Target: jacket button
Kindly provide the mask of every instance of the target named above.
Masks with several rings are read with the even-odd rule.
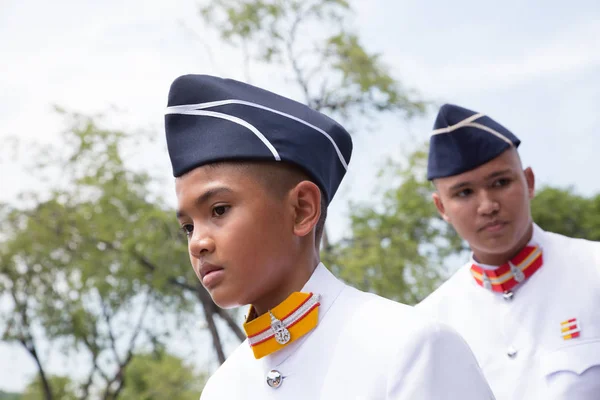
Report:
[[[269,386],[273,388],[279,388],[282,384],[284,378],[280,372],[276,370],[272,370],[267,374],[266,381],[268,385]]]
[[[518,352],[513,346],[510,346],[507,350],[507,356],[510,358],[515,358]]]

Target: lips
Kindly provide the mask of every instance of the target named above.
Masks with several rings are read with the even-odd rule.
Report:
[[[224,270],[222,269],[224,268],[208,263],[202,263],[199,271],[200,273],[201,279],[204,279],[204,277],[216,271]]]
[[[496,220],[487,223],[481,227],[480,226],[479,231],[494,231],[500,229],[508,223],[506,221]]]

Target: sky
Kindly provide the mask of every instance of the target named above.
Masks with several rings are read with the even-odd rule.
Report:
[[[440,104],[448,102],[485,113],[507,127],[522,140],[520,151],[524,163],[533,167],[538,184],[573,188],[583,196],[600,193],[599,169],[600,118],[600,4],[596,1],[515,1],[493,2],[469,1],[355,0],[353,23],[367,49],[378,52],[394,77],[424,98]],[[53,105],[88,114],[106,112],[109,125],[127,129],[143,129],[156,133],[157,144],[135,161],[153,168],[169,179],[169,162],[163,145],[163,114],[170,82],[185,73],[207,73],[244,80],[240,52],[222,45],[197,16],[197,0],[120,0],[92,1],[58,0],[51,2],[27,0],[4,0],[0,1],[0,161],[0,201],[15,201],[18,192],[45,187],[24,168],[27,150],[16,160],[8,140],[12,135],[34,143],[58,143],[65,121],[53,111]],[[436,111],[408,122],[388,115],[375,121],[375,130],[354,134],[354,153],[347,177],[329,210],[329,226],[333,240],[346,234],[348,201],[373,201],[374,176],[386,158],[397,158],[428,138]],[[0,389],[19,391],[36,372],[30,357],[19,347],[0,344]],[[294,98],[297,91],[257,67],[252,70],[253,83]],[[210,347],[199,326],[195,337],[189,339],[190,354],[205,354]],[[54,370],[69,370],[69,359],[53,364]],[[172,184],[166,184],[163,196],[174,202]]]

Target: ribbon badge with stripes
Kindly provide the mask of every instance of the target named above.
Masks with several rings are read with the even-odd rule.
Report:
[[[572,318],[565,321],[561,322],[561,334],[564,340],[568,340],[580,337],[580,327],[578,322],[576,318]]]

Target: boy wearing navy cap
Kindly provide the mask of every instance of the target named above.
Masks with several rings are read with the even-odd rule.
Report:
[[[175,80],[171,87],[165,121],[168,148],[176,183],[179,222],[188,236],[190,258],[193,269],[217,305],[224,308],[251,305],[244,327],[247,338],[209,380],[202,394],[204,400],[227,399],[489,399],[493,397],[469,348],[455,331],[420,316],[412,308],[351,288],[335,278],[319,260],[319,246],[326,210],[346,171],[352,151],[351,138],[344,128],[329,118],[297,102],[240,82],[201,75],[186,75]]]
[[[446,282],[416,307],[458,330],[471,346],[497,398],[501,400],[539,399],[592,400],[600,397],[600,243],[571,238],[544,231],[532,221],[530,203],[534,195],[534,174],[531,168],[523,169],[517,149],[521,141],[507,129],[487,116],[453,105],[444,105],[438,113],[430,143],[428,178],[435,183],[436,191],[432,198],[440,214],[471,247],[472,258]]]

